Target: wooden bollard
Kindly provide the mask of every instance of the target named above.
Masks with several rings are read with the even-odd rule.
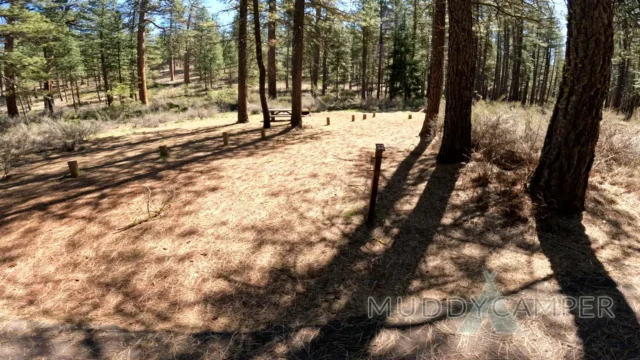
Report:
[[[262,128],[261,131],[261,137],[262,139],[266,139],[266,132],[264,128]]]
[[[223,140],[224,146],[228,146],[229,142],[228,134],[227,132],[223,132]]]
[[[355,115],[352,115],[352,122],[356,121],[355,120]]]
[[[329,126],[330,126],[330,119],[328,116],[326,119],[326,125]]]
[[[367,116],[366,114],[363,114],[363,120],[366,120]]]
[[[372,228],[375,224],[375,209],[378,190],[379,180],[381,169],[382,154],[385,150],[384,144],[376,144],[375,161],[374,165],[374,169],[372,181],[370,199],[369,206],[367,218],[367,225]]]
[[[159,151],[160,157],[165,158],[169,157],[169,151],[167,146],[166,145],[162,145],[160,146],[159,147]]]
[[[408,119],[412,119],[412,114],[409,114],[408,117]]]
[[[79,166],[77,161],[70,161],[66,164],[68,164],[70,176],[74,178],[79,176]]]
[[[372,114],[372,118],[375,118],[376,117],[376,113],[375,110]]]

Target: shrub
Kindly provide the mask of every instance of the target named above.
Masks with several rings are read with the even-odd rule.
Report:
[[[3,173],[3,177],[7,177],[11,171],[12,167],[19,158],[28,153],[33,145],[33,140],[31,136],[27,125],[21,123],[14,126],[0,136],[0,164],[2,167]]]
[[[101,123],[96,121],[78,120],[55,120],[46,118],[42,120],[41,131],[43,138],[39,142],[43,145],[48,145],[61,148],[67,151],[71,151],[75,150],[76,146],[87,140],[92,136],[98,133],[102,127]]]

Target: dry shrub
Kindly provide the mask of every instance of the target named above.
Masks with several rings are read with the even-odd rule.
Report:
[[[546,118],[534,108],[524,109],[517,109],[500,106],[481,104],[474,109],[472,135],[476,155],[482,159],[497,166],[503,170],[511,171],[525,168],[529,170],[535,166],[542,146],[546,129]]]
[[[8,176],[12,167],[18,159],[30,151],[32,146],[33,140],[29,132],[28,126],[24,124],[17,124],[0,136],[0,165],[2,166],[3,174],[3,178]]]
[[[40,151],[50,146],[59,147],[67,151],[71,151],[75,150],[76,146],[84,142],[101,131],[102,127],[101,123],[97,121],[77,120],[57,120],[44,118],[41,124],[39,131],[41,137],[35,142],[39,145],[34,151]]]
[[[604,121],[601,127],[600,136],[596,151],[596,157],[594,163],[592,175],[599,181],[609,182],[610,184],[621,186],[631,191],[639,191],[637,175],[640,170],[640,127],[634,124],[625,123],[613,121]]]

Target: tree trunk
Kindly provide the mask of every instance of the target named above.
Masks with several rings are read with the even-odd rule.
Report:
[[[276,36],[276,17],[277,15],[276,0],[269,0],[268,4],[269,6],[268,42],[268,93],[270,99],[277,99],[277,75],[276,52],[276,47],[277,43]]]
[[[188,35],[190,28],[192,16],[193,8],[193,3],[189,6],[189,11],[186,26],[187,34],[187,38],[185,43],[186,47],[185,51],[183,67],[183,81],[186,85],[190,84],[190,58],[191,52],[190,43]],[[245,8],[245,44],[246,42],[246,10]],[[246,48],[245,53],[246,55]]]
[[[498,30],[496,34],[496,63],[494,81],[493,85],[492,98],[494,101],[498,99],[500,95],[500,86],[502,79],[501,75],[502,63],[502,40],[500,31]]]
[[[287,30],[287,42],[285,60],[285,90],[289,90],[289,81],[290,61],[290,54],[291,40],[289,37],[290,33],[288,28]]]
[[[539,105],[541,106],[545,105],[546,101],[546,92],[548,84],[549,74],[550,68],[551,52],[551,48],[547,48],[547,51],[545,59],[545,66],[542,85],[541,84],[540,91],[541,91],[539,99]]]
[[[256,58],[259,71],[259,90],[261,105],[263,116],[263,127],[266,129],[271,127],[270,120],[270,115],[267,102],[265,82],[266,80],[266,71],[263,60],[262,53],[261,31],[260,22],[260,13],[258,0],[253,0],[254,35],[256,51]]]
[[[304,0],[295,0],[293,18],[293,43],[292,66],[292,108],[291,127],[302,127],[302,106],[301,102],[302,88],[303,54],[304,46],[303,42],[304,28],[304,12],[305,4]]]
[[[628,59],[623,55],[620,60],[618,64],[618,71],[617,69],[618,77],[615,92],[613,97],[612,104],[613,109],[619,111],[621,107],[628,76],[629,64]],[[621,26],[624,28],[621,47],[624,52],[627,52],[629,47],[628,34],[628,27],[624,24]]]
[[[381,88],[382,80],[382,76],[383,68],[382,70],[384,45],[383,38],[383,10],[384,2],[380,0],[379,7],[380,7],[379,12],[379,23],[380,21],[379,29],[378,52],[378,69],[377,84],[376,99],[380,99]]]
[[[538,80],[539,61],[540,55],[540,45],[536,45],[535,57],[535,61],[532,82],[532,89],[530,101],[530,105],[534,105],[536,102],[536,96]]]
[[[240,0],[239,7],[238,44],[238,123],[248,123],[247,95],[247,24],[248,0]]]
[[[320,42],[321,34],[319,26],[320,22],[321,13],[321,9],[319,5],[316,5],[315,10],[315,35],[313,51],[312,71],[311,76],[312,85],[312,89],[316,89],[318,86],[319,73],[320,59]]]
[[[514,37],[514,59],[511,78],[511,89],[509,97],[509,101],[516,102],[520,100],[520,87],[521,65],[522,61],[523,45],[524,27],[523,20],[519,20],[521,21],[515,26],[515,31],[517,32]]]
[[[17,103],[16,92],[16,76],[13,64],[6,62],[4,64],[4,70],[6,85],[5,100],[9,117],[17,117],[20,115]],[[14,38],[12,34],[8,34],[4,36],[5,40],[4,49],[5,57],[13,52],[14,46]],[[8,25],[14,23],[13,18],[9,17],[6,19]],[[11,6],[14,6],[12,1]]]
[[[471,113],[473,90],[475,59],[474,53],[475,45],[473,26],[472,3],[467,0],[449,0],[449,43],[447,77],[444,131],[440,150],[437,159],[439,163],[454,163],[466,161],[471,157]]]
[[[328,68],[327,61],[328,55],[327,44],[324,44],[323,50],[322,61],[322,91],[321,93],[323,96],[327,94],[326,93],[328,85]]]
[[[367,59],[368,51],[368,31],[367,27],[363,26],[362,29],[362,40],[363,38],[362,47],[362,52],[361,77],[360,81],[361,89],[361,99],[365,100],[367,95],[366,90]]]
[[[538,165],[530,180],[529,191],[532,198],[537,204],[550,207],[559,212],[568,213],[584,211],[585,196],[588,184],[589,174],[593,164],[602,116],[602,107],[607,92],[613,52],[613,19],[614,9],[613,0],[568,0],[568,31],[565,66],[559,94],[549,126],[544,145]]]
[[[113,101],[113,96],[110,92],[109,77],[103,45],[102,40],[102,31],[99,35],[101,41],[100,44],[100,58],[101,64],[100,62],[101,67],[103,80],[105,92],[107,100],[107,105],[110,107]]]
[[[148,100],[146,78],[146,66],[145,43],[146,19],[148,0],[140,0],[139,15],[139,19],[137,35],[137,65],[138,79],[139,101],[144,105],[148,105]]]
[[[421,131],[419,135],[423,139],[433,136],[435,129],[441,101],[444,76],[445,36],[446,38],[446,0],[436,0],[434,16],[432,27],[432,35],[431,58],[429,73],[429,78],[427,92],[427,103],[426,114]]]

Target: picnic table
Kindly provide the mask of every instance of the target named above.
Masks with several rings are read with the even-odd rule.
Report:
[[[274,109],[269,109],[270,117],[272,121],[276,121],[276,118],[291,118],[292,114],[293,114],[292,109],[282,108],[276,108]],[[309,111],[307,110],[303,110],[302,112],[302,116],[309,115]]]

